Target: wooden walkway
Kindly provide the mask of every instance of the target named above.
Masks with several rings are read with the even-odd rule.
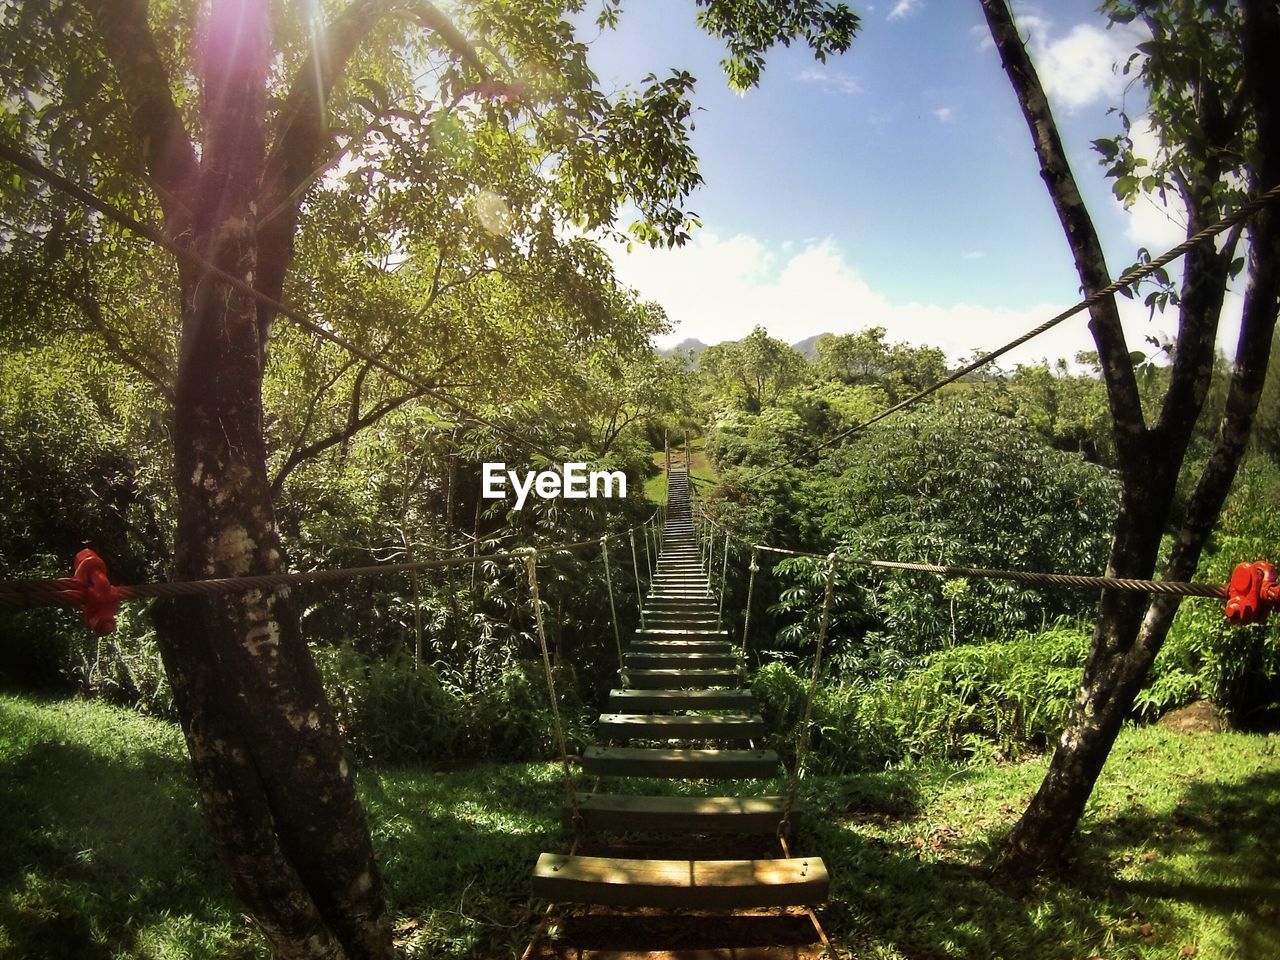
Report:
[[[587,748],[581,758],[582,772],[619,791],[583,793],[577,799],[579,845],[601,855],[543,853],[533,872],[533,892],[555,904],[578,904],[604,908],[658,908],[683,912],[719,911],[816,905],[825,901],[830,881],[821,858],[761,855],[736,860],[720,856],[736,848],[787,849],[776,841],[785,810],[785,797],[752,794],[749,789],[728,796],[723,781],[774,778],[781,772],[777,753],[753,745],[765,729],[752,693],[743,687],[740,666],[727,632],[722,629],[691,517],[686,470],[673,468],[669,475],[668,514],[657,565],[644,606],[643,622],[626,649],[620,685],[609,693],[608,710],[597,721],[598,744]],[[695,795],[648,796],[616,782],[660,778],[697,782]],[[576,811],[566,802],[564,816],[571,825]],[[700,845],[706,856],[689,857],[688,851]]]

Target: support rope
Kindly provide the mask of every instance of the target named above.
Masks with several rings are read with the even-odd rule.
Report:
[[[582,818],[579,808],[576,784],[568,754],[567,740],[558,706],[558,699],[550,657],[539,593],[537,570],[538,549],[533,547],[522,549],[526,567],[537,632],[549,693],[555,729],[575,833],[580,833],[582,828]]]
[[[722,571],[717,626],[717,630],[723,630],[724,604],[726,591],[729,548],[729,536],[726,532],[723,553]]]
[[[631,530],[629,535],[634,574],[641,627],[642,629],[646,629],[644,605],[644,597],[641,587],[635,541],[634,530]]]
[[[628,677],[625,668],[620,639],[620,633],[611,574],[611,566],[608,551],[608,537],[602,537],[600,541],[602,550],[607,590],[609,599],[611,619],[618,659],[621,682],[624,689],[628,687]]]
[[[739,659],[739,679],[745,683],[749,630],[755,579],[760,569],[758,562],[759,552],[758,547],[751,547],[749,570],[749,581],[744,614],[743,631]]]

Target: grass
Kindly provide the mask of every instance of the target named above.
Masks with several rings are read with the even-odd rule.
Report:
[[[689,449],[692,472],[695,482],[700,480],[705,482],[699,488],[704,492],[711,485],[719,483],[719,475],[715,470],[705,452],[706,440],[704,436],[689,440]],[[644,497],[657,504],[665,504],[667,496],[667,484],[665,470],[665,452],[657,449],[652,456],[652,461],[662,472],[646,480],[644,487]],[[683,461],[683,447],[672,445],[673,464],[680,465]]]
[[[1186,737],[1155,728],[1125,730],[1091,802],[1069,869],[1025,892],[992,885],[981,864],[1034,791],[1043,772],[1043,758],[1017,764],[933,765],[806,781],[809,805],[825,813],[809,820],[801,848],[823,855],[833,876],[832,900],[824,910],[826,926],[858,957],[891,960],[954,958],[1256,958],[1280,956],[1280,745],[1276,737],[1227,733]],[[266,958],[266,945],[242,916],[217,866],[197,808],[180,735],[171,725],[97,703],[0,697],[0,958]],[[412,958],[510,957],[523,943],[541,906],[528,895],[528,872],[538,852],[568,846],[555,812],[564,790],[554,764],[484,764],[444,773],[419,766],[363,771],[360,780],[401,943]]]

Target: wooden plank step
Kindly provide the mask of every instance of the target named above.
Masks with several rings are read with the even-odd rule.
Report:
[[[736,686],[740,679],[736,670],[716,669],[634,669],[627,667],[628,686],[640,689],[703,689],[713,687],[727,687]]]
[[[682,629],[670,628],[639,628],[633,631],[635,639],[694,639],[723,640],[729,637],[728,630],[702,629],[686,628]]]
[[[533,894],[550,901],[620,906],[701,909],[728,909],[809,905],[825,901],[829,890],[829,878],[823,861],[818,857],[765,860],[644,860],[572,856],[544,852],[539,858],[533,876]]]
[[[581,758],[582,769],[585,774],[595,776],[630,776],[639,777],[719,779],[765,779],[776,776],[780,770],[777,753],[771,750],[713,749],[706,750],[651,747],[608,747],[592,745],[584,749]]]
[[[578,796],[578,810],[586,829],[598,831],[716,834],[775,834],[785,808],[785,797],[658,797],[593,793]],[[566,803],[561,811],[566,824],[572,826],[572,807]],[[792,810],[792,823],[798,822],[798,810]]]
[[[673,630],[716,630],[717,618],[701,619],[691,619],[680,617],[654,617],[647,611],[644,618],[645,629],[650,630],[668,629]]]
[[[728,715],[605,714],[598,717],[596,732],[598,737],[612,739],[671,739],[675,738],[704,739],[714,738],[747,739],[762,736],[765,731],[763,720],[759,715],[734,714]]]
[[[736,670],[738,664],[736,656],[731,653],[721,653],[686,651],[631,651],[624,654],[624,662],[628,668],[641,669],[669,669],[674,670],[697,669],[713,669]]]
[[[651,597],[646,599],[644,609],[646,616],[653,614],[688,615],[703,617],[710,615],[714,616],[718,614],[718,606],[715,601],[708,598],[698,598],[688,601],[672,601],[661,598]]]
[[[750,690],[680,690],[614,689],[609,692],[608,706],[615,712],[643,712],[648,711],[725,709],[752,711],[758,707],[755,698]]]
[[[700,613],[685,613],[684,611],[673,613],[645,610],[643,619],[646,624],[646,630],[655,630],[659,627],[675,627],[679,630],[714,630],[715,626],[719,621],[719,617],[713,616],[708,617]]]
[[[627,648],[627,652],[642,653],[677,653],[681,652],[723,654],[734,653],[735,649],[734,645],[727,641],[695,640],[647,640],[632,642]]]

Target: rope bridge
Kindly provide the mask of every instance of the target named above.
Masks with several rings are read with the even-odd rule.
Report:
[[[568,797],[562,815],[575,836],[568,853],[542,853],[533,871],[533,891],[550,901],[544,929],[560,903],[609,908],[664,908],[682,911],[801,907],[826,943],[810,906],[825,901],[830,884],[826,868],[818,856],[794,856],[789,846],[796,817],[797,768],[784,795],[700,793],[676,796],[644,792],[657,779],[705,782],[755,781],[777,777],[781,769],[777,752],[753,745],[766,731],[753,694],[746,687],[745,649],[734,647],[722,625],[727,557],[722,558],[719,597],[714,594],[709,542],[698,534],[691,511],[687,470],[669,470],[667,515],[639,626],[619,655],[619,686],[608,693],[608,710],[596,720],[597,744],[586,747],[576,765],[597,784],[590,792],[580,792],[570,762],[563,763]],[[725,859],[726,851],[763,846],[781,855]],[[635,834],[659,837],[640,849],[646,856],[636,856]],[[709,846],[709,856],[689,858],[688,844]],[[601,781],[618,782],[618,792],[597,792]],[[541,940],[536,935],[524,955],[533,958]]]

